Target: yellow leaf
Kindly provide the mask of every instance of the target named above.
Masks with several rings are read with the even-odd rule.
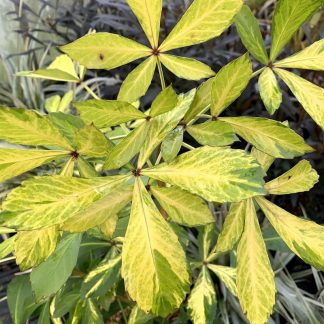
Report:
[[[166,89],[162,90],[159,94],[154,100],[151,107],[150,112],[150,116],[155,117],[164,113],[166,113],[176,107],[178,101],[178,97],[176,93],[173,89],[171,85],[166,88]]]
[[[127,0],[128,4],[137,17],[143,29],[151,44],[152,48],[157,48],[159,41],[160,21],[162,10],[162,0]]]
[[[209,147],[205,146],[180,155],[177,159],[168,164],[164,163],[154,167],[142,170],[141,174],[166,183],[177,186],[192,193],[200,196],[209,201],[224,202],[235,202],[256,195],[263,194],[263,172],[257,162],[240,150],[233,150],[229,148]]]
[[[324,90],[318,86],[290,72],[280,69],[276,68],[275,71],[284,82],[285,82],[297,99],[308,113],[321,128],[324,129]]]
[[[110,33],[102,32],[100,33],[89,34],[80,38],[69,44],[59,47],[63,52],[67,54],[73,59],[82,65],[89,69],[107,69],[109,70],[124,65],[137,59],[151,55],[151,49],[136,42],[122,36]]]
[[[17,233],[15,241],[15,251],[16,261],[22,271],[26,270],[29,268],[34,267],[38,265],[49,257],[55,250],[59,234],[56,225],[48,228],[31,231],[22,231]]]
[[[0,183],[6,180],[24,173],[35,168],[40,166],[53,160],[61,158],[69,155],[69,151],[60,151],[38,150],[11,149],[5,149],[0,148]]]
[[[177,24],[159,48],[163,52],[174,49],[201,43],[218,36],[227,28],[229,27],[235,14],[239,11],[243,3],[241,0],[194,0],[191,5]]]
[[[287,44],[294,34],[299,28],[311,15],[317,11],[319,7],[323,4],[323,0],[295,0],[293,1],[281,0],[277,3],[276,7],[272,22],[272,39],[270,55],[270,60],[272,61],[276,59],[283,47]]]
[[[268,257],[266,248],[259,225],[252,199],[247,201],[244,230],[237,251],[237,282],[238,296],[243,310],[251,324],[266,324],[275,304],[275,287],[274,274]]]
[[[252,76],[252,65],[249,58],[249,54],[246,54],[231,62],[222,68],[215,76],[212,88],[211,99],[211,109],[212,115],[216,117],[220,115],[226,108],[238,98],[245,89]]]
[[[270,115],[274,114],[277,109],[279,108],[282,101],[282,93],[279,85],[275,75],[271,69],[267,67],[261,74],[258,81],[260,95],[265,106]]]
[[[208,268],[216,274],[216,275],[225,285],[234,296],[237,296],[236,277],[236,269],[234,268],[229,267],[225,266],[210,264],[208,264]]]
[[[127,77],[124,81],[121,87],[120,91],[118,95],[118,100],[127,102],[132,103],[140,98],[145,95],[150,85],[153,78],[154,73],[156,66],[156,56],[151,56],[135,68]]]
[[[257,196],[256,201],[276,231],[292,251],[307,263],[324,272],[324,227],[319,225],[314,222],[297,217],[291,214],[263,198]]]
[[[189,276],[187,268],[185,254],[178,240],[177,236],[169,225],[159,212],[150,196],[147,192],[140,178],[137,176],[135,185],[131,213],[123,247],[122,256],[122,275],[124,279],[126,289],[132,299],[136,301],[140,308],[147,312],[151,312],[164,317],[180,306],[189,288]]]
[[[199,80],[211,77],[215,75],[214,71],[207,65],[194,59],[166,54],[159,55],[159,59],[164,66],[178,77],[188,80]]]
[[[303,50],[289,57],[274,63],[274,66],[280,68],[295,68],[315,70],[321,71],[324,70],[324,39],[321,39]]]
[[[170,188],[163,187],[151,186],[150,191],[157,200],[162,207],[168,214],[171,219],[175,222],[185,226],[195,226],[204,225],[215,222],[215,220],[210,211],[205,201],[199,197],[191,194],[190,193],[175,187],[168,187]]]
[[[214,284],[207,268],[203,267],[201,272],[197,280],[193,289],[190,294],[188,301],[188,310],[191,318],[194,324],[211,324],[215,323],[216,308],[217,302],[216,296],[216,292],[214,288]]]
[[[286,194],[290,194],[300,192],[309,191],[318,181],[319,177],[316,171],[314,170],[309,162],[305,160],[302,160],[296,165],[291,169],[277,178],[267,183],[266,183],[265,187],[269,194],[281,195]]]
[[[275,160],[276,159],[272,156],[259,150],[254,147],[253,146],[251,153],[251,154],[259,163],[262,167],[265,172],[267,172],[272,164]]]

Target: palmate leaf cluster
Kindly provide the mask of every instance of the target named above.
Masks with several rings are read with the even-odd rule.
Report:
[[[259,75],[260,94],[269,113],[275,112],[281,104],[281,92],[275,73],[283,80],[318,125],[323,129],[323,89],[290,72],[285,68],[323,69],[323,41],[318,42],[291,57],[276,61],[280,52],[296,31],[321,5],[323,1],[298,0],[279,0],[274,14],[272,41],[269,57],[264,45],[257,21],[248,7],[239,0],[195,0],[165,40],[159,41],[160,18],[162,9],[162,0],[128,1],[149,41],[151,48],[115,34],[105,33],[92,33],[60,48],[64,52],[46,69],[19,73],[25,77],[37,77],[59,81],[81,83],[94,99],[72,103],[78,114],[66,114],[71,94],[49,105],[47,116],[26,109],[0,108],[0,139],[16,147],[0,149],[0,178],[2,182],[55,160],[60,169],[24,181],[9,193],[1,207],[1,231],[17,233],[0,245],[0,257],[5,258],[12,251],[22,271],[32,269],[31,274],[15,278],[8,288],[8,302],[14,323],[24,323],[30,316],[38,314],[40,324],[58,320],[70,323],[103,323],[105,315],[117,300],[118,305],[126,301],[131,307],[128,323],[146,323],[160,316],[165,318],[180,308],[185,308],[194,323],[214,323],[219,295],[213,279],[214,275],[225,285],[230,294],[237,297],[248,320],[254,324],[266,323],[273,311],[276,290],[273,272],[257,215],[258,208],[287,246],[304,261],[320,270],[324,270],[324,227],[292,215],[270,201],[266,195],[282,195],[311,190],[318,180],[318,175],[307,160],[302,160],[286,173],[266,183],[264,179],[275,158],[292,159],[314,150],[285,123],[258,117],[221,117],[222,113],[241,95],[253,76]],[[234,21],[245,48],[266,67],[254,73],[248,53],[227,64],[216,75],[207,65],[192,59],[170,55],[167,51],[204,42],[221,34]],[[144,61],[124,80],[117,100],[101,100],[83,81],[87,69],[112,69],[144,57]],[[186,94],[177,94],[171,86],[165,86],[162,65],[179,77],[190,80],[209,79]],[[146,112],[140,106],[140,99],[148,90],[156,68],[160,74],[162,89]],[[222,203],[232,203],[220,233],[216,231],[214,210]],[[200,233],[195,241],[200,252],[193,260],[188,256],[188,227]],[[231,145],[241,139],[253,146],[251,150],[232,149]],[[183,141],[187,132],[200,146],[195,148]],[[231,267],[222,264],[221,259],[228,252],[233,260]]]

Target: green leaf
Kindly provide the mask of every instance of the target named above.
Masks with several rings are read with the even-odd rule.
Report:
[[[84,155],[92,157],[103,157],[107,156],[108,152],[113,148],[113,144],[108,141],[104,134],[93,125],[88,125],[78,131],[74,138],[74,142],[77,147],[77,151],[80,155]]]
[[[243,232],[244,226],[244,221],[246,209],[246,201],[242,201],[238,203],[232,203],[229,211],[225,219],[222,230],[218,238],[216,246],[214,250],[215,253],[225,253],[233,249],[236,244],[239,240]]]
[[[239,13],[235,17],[234,21],[241,40],[247,50],[258,60],[266,66],[269,60],[267,52],[264,43],[262,35],[260,30],[258,21],[254,15],[248,5],[243,5]]]
[[[68,111],[68,107],[69,107],[74,97],[74,93],[73,90],[70,90],[66,92],[62,98],[60,103],[58,109],[60,112],[64,112]]]
[[[324,98],[324,89],[290,72],[280,69],[276,68],[275,71],[279,76],[287,85],[307,112],[322,129],[324,129],[324,104],[323,106]]]
[[[263,240],[257,217],[251,198],[246,204],[245,224],[243,233],[237,249],[237,282],[238,296],[243,310],[251,324],[258,324],[267,322],[275,304],[275,285],[274,276],[268,256],[265,244]]]
[[[272,156],[259,150],[254,147],[253,146],[251,153],[251,154],[259,163],[262,167],[265,172],[267,172],[275,160],[276,159]]]
[[[61,240],[53,254],[44,262],[37,267],[33,269],[30,278],[32,286],[32,290],[34,291],[37,300],[41,300],[50,296],[57,292],[69,278],[76,264],[82,235],[78,234],[71,234],[66,236]]]
[[[285,194],[289,194],[308,191],[318,182],[319,176],[308,161],[302,160],[296,165],[291,169],[277,178],[267,183],[266,183],[265,187],[269,194],[281,195]]]
[[[324,270],[324,244],[323,240],[324,234],[324,227],[317,224],[311,221],[299,218],[291,214],[270,202],[257,196],[256,201],[276,231],[292,251],[307,263],[322,271]]]
[[[162,114],[169,112],[171,110],[176,107],[178,101],[178,97],[176,93],[173,89],[171,85],[170,85],[159,93],[159,94],[155,99],[152,104],[150,111],[150,116],[155,117]]]
[[[214,71],[207,65],[201,62],[194,59],[178,56],[166,54],[159,55],[159,59],[164,66],[178,77],[188,80],[199,80],[211,77],[215,75]]]
[[[183,95],[179,95],[177,104],[175,108],[168,112],[160,115],[151,119],[147,135],[142,148],[140,152],[138,163],[138,167],[141,168],[149,158],[152,153],[155,149],[178,124],[184,116],[188,109],[194,97],[195,91],[194,89],[187,94]]]
[[[73,232],[83,232],[89,229],[102,224],[115,216],[131,199],[132,191],[132,187],[128,186],[124,186],[117,190],[110,193],[106,196],[98,200],[87,208],[83,209],[70,218],[61,225],[61,228],[66,231]]]
[[[45,104],[45,108],[47,112],[57,112],[59,108],[59,105],[61,101],[61,97],[59,95],[55,95],[46,99]]]
[[[271,69],[267,67],[264,69],[259,78],[258,83],[260,95],[265,106],[270,115],[274,114],[279,107],[282,101],[282,93],[279,85],[275,75]]]
[[[140,150],[143,144],[147,137],[148,130],[150,126],[149,121],[144,121],[140,126],[135,129],[130,133],[119,143],[113,148],[109,154],[107,159],[104,165],[104,170],[118,169],[128,163]]]
[[[283,240],[281,238],[273,228],[271,225],[262,230],[264,240],[266,244],[268,250],[278,251],[290,254],[290,250]]]
[[[49,301],[43,305],[38,319],[37,324],[51,324],[50,304],[50,302]]]
[[[142,170],[142,175],[177,186],[192,193],[199,195],[209,201],[223,202],[238,201],[255,195],[264,193],[263,184],[263,172],[255,160],[240,150],[234,150],[227,148],[202,147],[181,155],[175,160],[168,164],[164,163],[152,168]]]
[[[78,160],[77,161],[77,167],[80,173],[80,176],[84,178],[91,178],[99,176],[95,169],[90,163],[81,157],[79,156]]]
[[[274,66],[280,68],[295,68],[315,70],[321,71],[324,70],[324,39],[321,39],[303,50],[289,57],[274,63]]]
[[[192,320],[193,320],[194,324],[211,324],[215,323],[216,308],[217,302],[216,296],[216,292],[214,288],[214,284],[207,268],[203,267],[193,289],[190,294],[188,301],[188,311]]]
[[[216,146],[224,146],[231,145],[237,138],[234,132],[232,127],[224,122],[220,121],[209,121],[207,122],[186,127],[186,131],[201,145]]]
[[[151,49],[125,37],[111,33],[101,32],[99,33],[89,34],[80,38],[69,44],[60,47],[60,50],[67,54],[73,59],[82,65],[89,69],[105,69],[109,70],[121,66],[138,59],[151,55]]]
[[[0,139],[11,143],[35,146],[55,146],[64,148],[70,150],[74,150],[69,143],[52,123],[46,118],[31,110],[0,107]]]
[[[58,112],[54,113],[49,113],[48,118],[61,132],[69,141],[70,143],[74,144],[73,139],[75,135],[79,130],[85,126],[85,123],[78,117],[70,114],[66,114],[61,112]]]
[[[25,71],[17,73],[17,76],[23,76],[27,77],[40,78],[52,80],[69,82],[73,82],[78,83],[80,80],[77,74],[76,74],[74,65],[72,60],[66,55],[60,55],[45,69],[41,69],[34,71]]]
[[[19,266],[22,271],[29,269],[38,265],[49,257],[54,251],[56,247],[57,242],[59,235],[56,226],[54,226],[44,229],[37,230],[31,231],[22,231],[17,233],[14,246],[15,250],[16,262]]]
[[[122,275],[124,279],[126,288],[131,298],[137,302],[140,308],[147,312],[151,312],[164,317],[180,306],[189,288],[189,275],[187,269],[185,254],[178,240],[177,236],[169,225],[159,212],[153,202],[150,196],[147,192],[141,180],[137,176],[134,192],[131,214],[123,247],[122,256]]]
[[[208,264],[208,268],[213,272],[215,273],[215,274],[225,285],[234,296],[237,296],[236,275],[236,269],[234,268],[229,267],[225,266],[210,264]]]
[[[174,49],[201,43],[218,36],[227,28],[231,25],[233,18],[240,9],[242,5],[242,0],[195,0],[191,5],[177,24],[159,48],[161,52],[168,51]]]
[[[190,122],[200,114],[204,112],[209,108],[211,101],[211,95],[212,85],[214,81],[214,78],[211,78],[200,85],[197,90],[193,101],[191,105],[184,118],[184,123],[187,124]]]
[[[25,275],[21,275],[16,277],[9,283],[7,291],[7,295],[8,299],[7,299],[11,317],[12,323],[17,324],[25,324],[31,315],[38,306],[34,301],[32,293],[31,285],[29,280],[29,276]]]
[[[75,102],[74,105],[80,114],[83,121],[89,124],[93,123],[96,127],[100,128],[104,128],[118,125],[129,121],[146,118],[147,116],[132,105],[126,102],[119,101],[113,100],[90,100],[83,102]]]
[[[24,173],[35,168],[40,166],[53,160],[61,158],[69,155],[69,152],[65,151],[34,150],[16,149],[12,149],[0,148],[0,183],[6,180]]]
[[[246,54],[231,62],[222,68],[215,76],[212,88],[211,99],[211,109],[212,115],[216,117],[220,115],[226,108],[238,98],[245,89],[249,82],[251,78],[252,74],[252,65],[248,54]]]
[[[6,226],[16,227],[22,230],[31,230],[62,223],[90,205],[96,201],[125,185],[130,177],[124,175],[122,176],[112,176],[100,178],[87,179],[83,179],[60,176],[47,176],[37,177],[23,182],[21,186],[11,191],[2,205],[3,210],[13,212],[14,216],[5,222]]]
[[[2,259],[6,257],[11,253],[14,251],[14,246],[15,236],[11,236],[13,237],[8,238],[2,242],[0,244],[0,259]]]
[[[157,200],[161,206],[167,213],[173,221],[182,225],[192,227],[206,224],[216,222],[210,211],[205,201],[199,197],[191,194],[190,193],[175,187],[163,187],[151,186],[150,191]]]
[[[160,22],[162,10],[162,0],[127,0],[127,2],[138,19],[152,47],[153,48],[157,48],[159,43]]]
[[[288,127],[279,122],[269,119],[254,117],[228,117],[224,118],[221,118],[221,120],[230,124],[236,133],[258,149],[274,157],[290,159],[313,151],[313,149],[304,142],[304,139]]]
[[[85,306],[82,317],[82,324],[95,324],[93,323],[100,324],[104,324],[104,320],[103,319],[102,314],[99,308],[92,299],[87,299],[85,303]]]
[[[95,269],[88,273],[83,282],[81,288],[81,296],[84,298],[93,298],[101,296],[107,293],[118,281],[120,277],[121,261],[121,255],[114,255],[114,253],[109,253],[108,255]]]
[[[175,159],[179,152],[182,146],[184,133],[184,129],[181,125],[169,133],[161,145],[161,153],[164,160],[164,161],[169,162]]]
[[[125,101],[130,103],[134,102],[140,98],[145,95],[152,81],[157,61],[155,56],[151,56],[148,58],[134,69],[127,77],[122,84],[120,91],[118,95],[118,100]]]
[[[295,0],[293,1],[281,0],[277,3],[276,7],[272,22],[272,41],[270,55],[270,60],[272,61],[277,58],[277,57],[285,45],[287,44],[294,34],[306,20],[316,12],[323,3],[323,0]]]
[[[51,309],[52,317],[57,318],[63,317],[65,315],[70,312],[72,312],[78,302],[79,302],[80,298],[80,294],[79,290],[81,289],[77,286],[76,289],[71,290],[67,291],[68,287],[68,285],[66,285],[66,289],[62,289],[57,293],[55,295],[52,300],[51,305]],[[57,323],[60,324],[62,323]]]

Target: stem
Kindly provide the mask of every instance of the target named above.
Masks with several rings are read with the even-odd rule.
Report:
[[[266,67],[264,67],[258,70],[253,73],[251,78],[255,77],[262,73],[263,71]]]
[[[183,141],[182,146],[190,150],[194,150],[195,148],[192,146],[184,142]]]
[[[2,263],[9,261],[17,259],[14,257],[9,257],[7,258],[2,259],[1,258],[0,263]]]
[[[157,60],[157,64],[160,77],[161,85],[163,91],[166,87],[163,71],[161,63],[158,57]]]
[[[86,91],[95,99],[97,100],[101,100],[100,97],[97,96],[86,83],[82,82],[81,83],[81,84]]]
[[[5,296],[0,299],[0,303],[7,300],[7,296]]]
[[[126,324],[128,323],[126,315],[123,307],[119,299],[117,299],[117,302],[119,306],[122,313],[122,315],[123,319]]]
[[[91,246],[95,246],[100,247],[105,246],[103,247],[111,246],[111,244],[107,242],[90,242],[86,243],[82,243],[81,246],[82,247]]]

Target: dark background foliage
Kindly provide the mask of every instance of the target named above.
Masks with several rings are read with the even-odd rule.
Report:
[[[39,11],[21,0],[11,0],[12,10],[8,13],[10,20],[16,21],[16,32],[25,44],[23,52],[12,53],[3,60],[5,65],[23,59],[28,69],[36,69],[49,63],[51,58],[58,54],[57,46],[68,43],[86,34],[92,29],[119,34],[146,44],[147,40],[138,22],[124,0],[74,0],[69,2],[57,0],[40,0]],[[289,125],[303,137],[315,149],[314,153],[308,154],[305,158],[311,161],[321,177],[320,182],[309,192],[276,197],[276,203],[295,215],[304,215],[320,223],[324,223],[324,136],[322,131],[307,114],[283,83],[283,102],[279,110],[271,117],[267,113],[258,93],[257,78],[253,78],[242,96],[224,114],[232,116],[251,115],[249,116],[273,118],[280,121],[289,121]],[[201,45],[176,50],[175,54],[195,58],[209,65],[216,71],[229,62],[246,52],[237,34],[234,25],[219,37]],[[66,89],[64,85],[55,85],[51,82],[43,81],[40,93],[31,99],[26,97],[23,86],[16,79],[12,82],[0,81],[0,105],[23,106],[44,110],[43,99],[57,92],[63,94]],[[120,85],[130,71],[137,66],[139,62],[134,62],[123,67],[109,71],[87,71],[87,81],[94,80],[98,86],[97,90],[104,99],[116,99]],[[324,16],[318,12],[294,37],[280,56],[285,57],[307,46],[322,37],[324,32]],[[259,20],[267,48],[269,48],[271,37],[271,21],[276,0],[249,0],[248,2]],[[161,40],[167,35],[183,13],[190,1],[180,0],[169,0],[164,3],[161,25]],[[165,71],[167,84],[172,84],[178,93],[196,87],[199,83],[182,80]],[[277,159],[270,171],[270,177],[278,176],[296,164],[297,160],[283,160]],[[142,101],[143,107],[147,108],[160,89],[160,81],[157,73],[150,88]],[[324,86],[324,75],[317,71],[298,71],[300,75],[318,85]],[[15,270],[12,262],[1,266],[0,283],[3,288]],[[299,286],[313,293],[317,290],[313,280],[313,276],[304,277]],[[302,271],[310,268],[296,258],[288,266],[289,271]],[[19,97],[19,101],[6,93],[14,93]],[[259,68],[258,64],[253,58],[255,71]],[[243,141],[237,145],[243,148],[247,145]],[[0,298],[6,293],[1,288]],[[40,59],[44,52],[48,56]]]

